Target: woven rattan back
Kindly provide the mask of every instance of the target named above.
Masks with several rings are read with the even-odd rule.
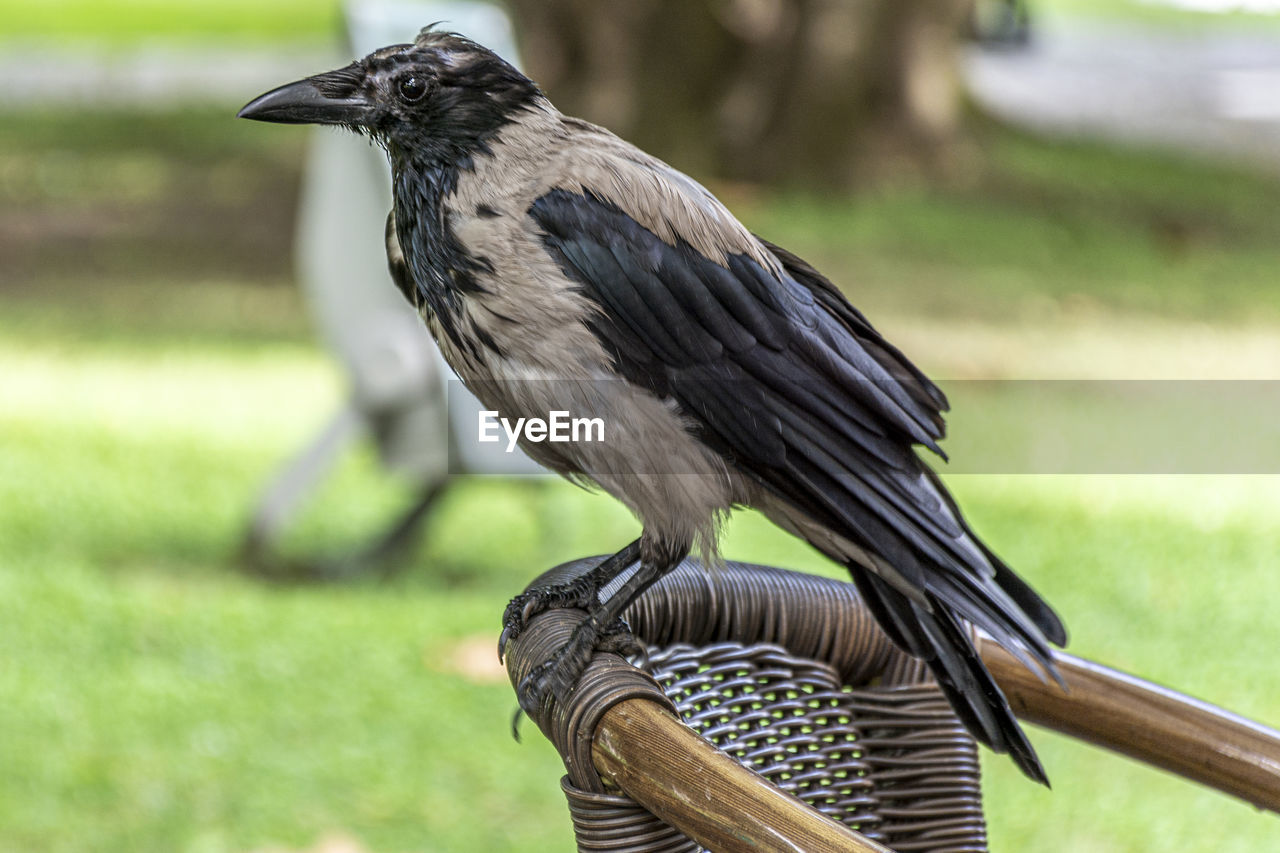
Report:
[[[650,589],[627,613],[628,623],[650,651],[645,666],[690,726],[744,764],[831,817],[899,851],[986,851],[976,747],[921,667],[889,642],[862,605],[851,584],[765,567],[734,563],[710,573],[690,560]],[[701,848],[627,798],[577,785],[563,780],[580,851],[693,851]],[[583,560],[554,569],[536,583],[563,581],[590,568],[596,560]]]

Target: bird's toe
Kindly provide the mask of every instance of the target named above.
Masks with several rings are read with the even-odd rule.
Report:
[[[503,629],[499,639],[498,652],[500,662],[504,658],[507,645],[521,634],[529,621],[539,614],[551,609],[564,608],[587,608],[596,603],[596,591],[585,584],[578,582],[531,589],[516,596],[508,603],[503,615]]]
[[[621,632],[612,630],[602,634],[588,629],[588,623],[583,623],[566,644],[559,649],[551,658],[541,663],[522,679],[516,691],[521,708],[531,716],[544,707],[544,703],[552,697],[561,702],[567,698],[577,683],[597,649],[613,651],[622,648],[633,649],[636,644],[624,625]]]
[[[566,653],[566,649],[562,649],[555,656],[536,667],[522,680],[517,690],[517,696],[521,709],[533,718],[553,696],[556,700],[563,700],[568,696],[586,665],[578,662],[573,655]]]
[[[636,638],[624,620],[618,619],[603,631],[599,640],[596,645],[596,650],[612,652],[631,659],[639,658],[642,667],[647,663],[648,653],[646,645]]]

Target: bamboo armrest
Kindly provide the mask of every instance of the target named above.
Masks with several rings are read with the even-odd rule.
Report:
[[[979,651],[1018,717],[1139,760],[1242,799],[1260,808],[1280,813],[1280,732],[1172,690],[1087,660],[1059,652],[1053,656],[1070,692],[1065,693],[1054,682],[1044,683],[1004,649],[987,638],[980,638]]]

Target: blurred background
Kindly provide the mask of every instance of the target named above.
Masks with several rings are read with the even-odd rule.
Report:
[[[547,566],[629,542],[637,524],[613,501],[543,478],[462,477],[427,508],[425,532],[390,562],[331,583],[284,582],[245,570],[244,535],[265,488],[351,397],[359,380],[316,331],[323,312],[298,284],[294,244],[312,131],[235,121],[235,109],[267,88],[349,61],[349,7],[317,0],[0,0],[0,536],[0,850],[257,851],[570,850],[557,756],[530,727],[522,745],[508,735],[515,702],[492,651],[505,601]],[[751,228],[822,268],[910,356],[941,380],[1280,380],[1280,5],[1270,0],[512,0],[506,5],[525,67],[562,109],[601,122],[710,185]],[[1173,686],[1267,723],[1279,724],[1280,484],[1276,467],[1184,470],[1173,462],[1159,475],[1053,469],[946,475],[983,537],[1057,606],[1072,632],[1071,650]],[[1030,786],[1007,760],[984,755],[993,850],[1274,850],[1280,830],[1273,816],[1039,730],[1034,733],[1055,790]],[[346,551],[391,524],[421,496],[422,479],[387,469],[374,441],[360,440],[308,494],[273,545],[283,560]],[[829,573],[820,557],[746,513],[728,527],[727,556]],[[950,447],[1012,441],[1017,411],[996,391],[956,407]],[[1191,408],[1213,438],[1235,438],[1237,412],[1210,402]],[[350,225],[381,238],[382,216]]]

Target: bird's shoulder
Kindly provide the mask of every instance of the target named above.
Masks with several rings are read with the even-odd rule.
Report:
[[[588,121],[560,114],[550,107],[528,112],[509,124],[460,176],[444,206],[454,228],[480,233],[505,232],[518,239],[521,232],[537,234],[535,207],[551,196],[581,203],[560,227],[599,231],[591,236],[607,242],[606,223],[594,214],[602,205],[618,212],[671,247],[685,245],[724,265],[733,255],[746,256],[771,272],[781,272],[776,258],[711,192],[689,176],[607,130]]]
[[[583,211],[600,204],[617,211],[672,246],[687,245],[707,257],[724,264],[730,255],[743,255],[776,272],[778,263],[758,239],[704,185],[604,128],[581,119],[564,116],[531,206],[552,193],[582,198]],[[584,215],[579,223],[582,228],[605,227],[598,219]]]

